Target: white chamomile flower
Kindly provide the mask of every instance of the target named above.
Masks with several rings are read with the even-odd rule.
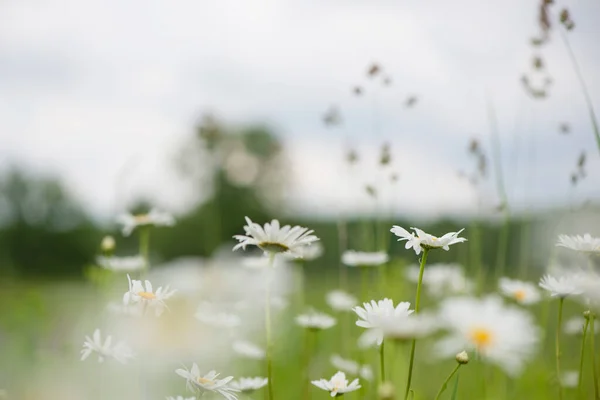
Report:
[[[338,311],[351,311],[353,307],[357,305],[358,301],[357,298],[346,292],[342,290],[333,290],[326,295],[326,302],[333,310]]]
[[[156,316],[160,316],[164,311],[166,307],[165,301],[175,293],[175,290],[171,290],[168,286],[163,289],[163,287],[159,287],[155,292],[150,281],[146,280],[144,286],[140,280],[132,280],[128,274],[127,276],[129,283],[129,290],[124,294],[123,301],[124,305],[135,304],[141,304],[144,308],[146,310],[150,308],[154,309]]]
[[[467,240],[466,238],[458,237],[458,236],[464,229],[457,232],[451,232],[446,234],[441,237],[437,237],[427,233],[417,228],[411,227],[416,233],[411,233],[399,226],[393,226],[391,230],[392,233],[399,237],[398,241],[402,241],[406,240],[405,248],[408,249],[412,248],[418,256],[423,249],[434,249],[441,248],[447,251],[449,250],[449,246],[454,244],[463,242]]]
[[[533,304],[539,302],[541,296],[536,286],[531,283],[517,280],[513,280],[506,278],[501,278],[499,281],[499,291],[505,296],[514,300],[518,303],[525,305]]]
[[[220,394],[228,400],[237,400],[237,396],[235,393],[240,391],[229,386],[229,382],[234,378],[230,376],[222,379],[218,379],[219,374],[213,370],[209,371],[207,375],[202,375],[197,364],[193,363],[192,367],[189,371],[185,369],[177,369],[175,372],[180,376],[186,379],[186,387],[191,391],[201,396],[208,392]]]
[[[130,359],[133,358],[133,354],[128,346],[124,342],[120,342],[113,346],[112,345],[112,338],[109,334],[104,341],[102,341],[100,329],[96,329],[93,334],[92,337],[86,336],[81,353],[81,359],[82,361],[88,358],[92,353],[96,353],[98,357],[98,362],[102,362],[107,358],[112,358],[124,364]]]
[[[568,388],[574,388],[578,386],[579,380],[579,375],[578,371],[574,370],[570,371],[566,371],[561,374],[561,378],[560,380],[563,387]]]
[[[313,311],[305,314],[298,315],[296,318],[296,322],[298,325],[311,330],[323,330],[328,329],[332,327],[336,324],[336,319],[324,313]]]
[[[565,275],[555,277],[550,275],[546,275],[541,278],[539,285],[540,287],[549,292],[552,297],[557,297],[564,298],[573,295],[578,295],[583,293],[583,291],[580,278],[574,274],[567,274]]]
[[[386,298],[377,302],[373,300],[369,303],[363,303],[363,307],[357,306],[352,309],[360,319],[356,321],[356,325],[368,329],[359,340],[362,347],[366,347],[374,344],[381,345],[384,337],[381,328],[386,319],[398,318],[403,316],[407,316],[413,313],[413,310],[409,310],[410,302],[400,302],[395,308],[392,300]]]
[[[592,237],[588,232],[582,236],[580,235],[571,236],[569,235],[559,235],[558,238],[557,246],[568,248],[577,251],[584,253],[600,253],[600,238]]]
[[[124,214],[118,217],[118,222],[123,225],[122,232],[123,236],[129,236],[133,230],[138,227],[155,226],[172,226],[175,224],[175,220],[171,214],[154,209],[152,209],[148,214],[139,214],[135,215],[131,214]]]
[[[539,330],[534,324],[531,315],[526,311],[515,306],[505,306],[500,298],[495,296],[489,296],[482,299],[472,298],[451,298],[443,302],[439,314],[440,321],[449,333],[446,338],[437,343],[437,353],[442,356],[453,357],[459,352],[466,349],[476,351],[482,359],[499,366],[508,374],[512,376],[518,375],[521,371],[525,362],[533,356],[539,337]]]
[[[272,220],[271,223],[266,223],[263,227],[246,217],[247,224],[244,228],[246,235],[235,235],[234,238],[240,242],[233,249],[234,251],[240,248],[245,249],[249,245],[254,245],[260,248],[267,253],[290,253],[298,257],[302,257],[302,253],[305,247],[319,240],[313,233],[313,231],[303,227],[286,225],[281,228],[278,220]]]
[[[389,259],[388,255],[384,252],[363,252],[351,250],[347,250],[342,255],[342,263],[348,266],[357,267],[361,267],[378,266],[387,263]]]
[[[232,343],[232,348],[235,353],[241,356],[246,358],[260,360],[264,359],[266,354],[265,350],[251,342],[243,340],[237,340]]]
[[[373,380],[374,376],[372,369],[369,365],[362,365],[352,360],[342,358],[339,354],[333,354],[330,359],[331,364],[337,369],[351,375],[357,375],[364,379],[369,381]]]
[[[350,392],[360,389],[359,380],[357,379],[353,380],[349,385],[344,372],[338,371],[330,380],[322,379],[315,381],[310,382],[315,386],[323,390],[330,392],[331,397],[339,396],[344,394]]]
[[[438,298],[448,295],[465,294],[470,293],[473,285],[471,281],[465,276],[464,269],[458,264],[454,264],[434,263],[436,264],[427,265],[424,271],[422,281],[423,286],[430,296]],[[419,278],[420,270],[419,266],[413,266],[406,268],[406,278],[412,282],[417,283]]]
[[[165,399],[168,400],[196,400],[196,397],[193,396],[191,397],[175,396],[177,397],[169,396]]]
[[[129,272],[141,270],[145,268],[145,259],[140,256],[116,257],[107,257],[101,256],[96,259],[99,266],[105,269],[110,270],[116,272]]]
[[[268,382],[268,378],[259,377],[247,378],[243,377],[238,379],[231,382],[230,385],[233,388],[238,390],[243,393],[251,393],[262,388],[262,387],[266,386]]]

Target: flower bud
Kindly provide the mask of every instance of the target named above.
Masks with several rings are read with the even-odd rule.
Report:
[[[593,315],[591,311],[589,310],[583,312],[583,315],[586,320],[589,320]]]
[[[106,236],[102,239],[101,244],[101,248],[102,252],[109,253],[110,253],[115,250],[114,249],[116,244],[114,238],[111,236]]]
[[[395,398],[395,389],[394,385],[390,382],[385,382],[379,386],[378,391],[378,395],[380,400],[394,400]]]
[[[467,364],[469,361],[469,357],[466,351],[462,351],[456,355],[456,361],[460,364]]]

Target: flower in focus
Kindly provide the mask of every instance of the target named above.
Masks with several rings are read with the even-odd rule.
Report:
[[[129,272],[141,270],[145,268],[145,262],[144,258],[140,256],[118,257],[113,256],[109,257],[99,256],[96,260],[99,266],[105,269],[110,270],[116,272]]]
[[[557,246],[568,248],[577,251],[585,253],[600,253],[600,238],[592,237],[588,232],[582,236],[580,235],[571,236],[569,235],[559,235],[558,238]]]
[[[411,227],[417,233],[411,233],[399,226],[393,226],[391,230],[392,233],[399,237],[398,241],[402,241],[406,240],[405,248],[408,249],[412,248],[418,256],[423,249],[434,249],[441,248],[447,251],[449,250],[449,246],[454,244],[463,242],[467,240],[466,238],[458,237],[458,236],[464,229],[457,232],[451,232],[446,234],[441,237],[437,237],[429,234],[417,228]]]
[[[112,346],[112,338],[110,335],[106,337],[104,343],[101,338],[101,333],[99,329],[96,329],[93,334],[92,338],[86,335],[81,354],[81,359],[82,361],[88,358],[93,353],[97,353],[98,357],[98,362],[102,362],[107,358],[112,358],[124,364],[130,359],[133,358],[133,354],[128,346],[124,342],[120,342],[114,346]]]
[[[194,362],[190,371],[183,369],[177,369],[175,372],[180,376],[186,379],[186,387],[191,391],[197,394],[203,395],[208,392],[220,394],[228,400],[237,400],[237,395],[235,394],[238,390],[229,386],[229,382],[234,378],[230,376],[222,379],[218,379],[219,374],[212,370],[206,375],[201,375],[198,365]]]
[[[574,371],[565,371],[561,374],[561,378],[560,380],[563,387],[570,388],[574,388],[578,386],[579,375],[578,371],[572,370]]]
[[[524,305],[528,305],[536,303],[540,300],[541,296],[537,288],[532,283],[517,280],[513,280],[506,278],[501,278],[499,281],[499,291],[505,296],[515,300],[516,302]]]
[[[326,295],[326,302],[333,310],[338,311],[350,311],[358,302],[357,298],[342,290],[333,290]]]
[[[129,290],[124,294],[123,303],[126,305],[139,303],[145,308],[143,309],[153,308],[156,316],[160,316],[164,312],[166,305],[164,301],[171,297],[175,292],[175,290],[171,290],[168,286],[164,288],[160,287],[154,292],[151,282],[147,280],[145,282],[145,288],[140,280],[132,280],[128,274],[127,276],[129,283]]]
[[[347,250],[342,255],[342,263],[348,266],[356,267],[360,267],[377,266],[387,263],[389,259],[388,255],[384,252],[363,252],[351,250]]]
[[[237,340],[232,343],[232,348],[234,352],[241,356],[252,359],[260,360],[264,359],[266,354],[265,350],[254,344],[250,342],[243,340]]]
[[[428,294],[433,297],[442,297],[449,294],[466,294],[470,292],[472,288],[472,282],[465,276],[464,269],[458,264],[451,264],[435,263],[427,266],[424,271],[422,283]],[[420,270],[419,266],[412,266],[406,269],[406,278],[412,282],[417,283],[418,281]]]
[[[321,379],[317,381],[310,382],[315,386],[323,390],[330,392],[332,398],[350,392],[360,389],[359,380],[357,379],[353,380],[349,385],[344,372],[338,371],[329,381],[325,379]]]
[[[360,319],[356,321],[356,325],[368,329],[358,341],[362,346],[366,346],[374,344],[380,345],[383,341],[383,333],[381,328],[387,319],[398,318],[405,317],[413,313],[413,310],[409,310],[410,302],[401,302],[395,308],[392,300],[386,298],[377,302],[373,300],[369,303],[363,303],[363,307],[357,306],[352,309]]]
[[[366,364],[362,366],[355,361],[342,358],[339,354],[333,354],[330,359],[331,364],[337,369],[351,375],[357,375],[364,379],[369,381],[373,380],[374,375],[371,366]]]
[[[577,275],[570,274],[572,275],[564,275],[556,277],[549,275],[542,277],[540,281],[539,286],[549,292],[552,297],[559,297],[564,298],[571,295],[578,295],[582,293],[581,280]]]
[[[122,232],[123,236],[129,236],[133,230],[138,227],[155,226],[172,226],[175,224],[175,220],[171,214],[154,209],[152,209],[149,213],[136,215],[130,214],[124,214],[118,217],[118,222],[123,225]]]
[[[530,315],[525,310],[512,306],[505,306],[500,298],[495,296],[489,296],[482,299],[470,298],[453,298],[446,300],[442,304],[439,315],[440,321],[449,332],[449,336],[437,343],[437,350],[442,356],[454,357],[456,353],[465,349],[475,351],[484,359],[499,366],[508,374],[514,376],[521,372],[524,362],[533,355],[539,336],[539,332]]]
[[[324,313],[313,311],[305,314],[298,315],[296,318],[296,323],[301,326],[308,329],[313,330],[321,330],[328,329],[332,327],[336,324],[336,319]]]
[[[246,217],[247,225],[244,225],[245,235],[235,235],[234,238],[240,242],[233,248],[234,251],[240,248],[245,249],[249,245],[254,245],[260,248],[267,253],[289,253],[301,258],[305,247],[319,240],[313,233],[313,231],[303,227],[286,225],[281,228],[278,220],[272,220],[271,223],[266,223],[263,227]]]
[[[244,393],[251,393],[267,385],[269,379],[261,377],[247,378],[242,377],[237,380],[232,381],[230,384],[231,387],[240,391]]]

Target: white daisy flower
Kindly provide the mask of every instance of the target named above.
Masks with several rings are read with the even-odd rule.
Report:
[[[539,286],[549,292],[552,297],[560,297],[564,298],[571,295],[578,295],[583,293],[583,291],[580,278],[574,274],[564,275],[556,277],[550,275],[546,275],[540,279]]]
[[[424,270],[422,284],[429,295],[437,298],[452,294],[467,294],[471,292],[473,285],[471,281],[465,276],[464,269],[458,264],[453,264],[436,263],[427,266]],[[414,265],[407,268],[405,274],[406,278],[412,282],[417,283],[418,281],[420,270],[419,266]]]
[[[166,307],[165,300],[171,297],[177,291],[171,290],[168,285],[166,288],[160,287],[154,292],[151,282],[145,279],[145,288],[140,280],[132,280],[128,274],[127,276],[129,283],[129,290],[123,295],[123,302],[125,305],[134,304],[141,304],[146,311],[149,308],[154,309],[156,316],[160,316],[164,311]]]
[[[204,301],[198,308],[195,314],[195,318],[203,323],[214,327],[232,329],[241,325],[241,318],[235,314],[223,311],[217,310],[213,304]]]
[[[357,298],[346,292],[342,290],[333,290],[326,295],[326,302],[333,310],[338,311],[351,311],[353,307],[357,305],[358,301]]]
[[[261,377],[247,378],[242,377],[238,379],[231,382],[230,385],[231,387],[240,391],[244,393],[251,393],[262,388],[267,385],[269,379]]]
[[[525,305],[528,305],[536,303],[542,298],[537,288],[531,283],[517,280],[513,280],[506,278],[501,278],[499,281],[499,290],[501,294],[514,300],[518,303]]]
[[[323,330],[328,329],[332,327],[336,324],[336,319],[324,313],[319,312],[315,311],[310,312],[305,314],[298,315],[296,318],[296,323],[301,326],[308,329],[313,330]]]
[[[411,233],[399,226],[393,226],[391,232],[400,238],[398,241],[406,240],[405,248],[408,249],[412,248],[418,256],[423,249],[434,249],[441,248],[447,251],[449,250],[449,246],[454,244],[463,242],[467,240],[466,238],[458,237],[458,236],[464,229],[457,232],[451,232],[446,234],[441,237],[437,237],[427,233],[417,228],[411,227],[417,234]]]
[[[568,248],[577,251],[585,253],[600,253],[600,238],[592,237],[588,232],[582,236],[580,235],[571,236],[569,235],[559,235],[558,238],[557,246]]]
[[[388,255],[384,252],[363,252],[351,250],[347,250],[342,255],[342,263],[348,266],[356,267],[360,267],[377,266],[387,263],[389,259]]]
[[[436,319],[429,315],[425,314],[400,314],[393,317],[383,319],[380,326],[380,329],[383,334],[384,338],[396,341],[403,342],[410,340],[424,337],[431,334],[439,328],[439,324],[437,323]],[[362,339],[365,340],[369,343],[369,339]]]
[[[359,380],[357,379],[353,380],[349,385],[344,372],[338,371],[329,381],[325,379],[321,379],[317,381],[310,382],[315,386],[323,390],[330,392],[332,398],[340,395],[360,389]]]
[[[116,257],[107,257],[101,256],[96,259],[99,266],[105,269],[110,270],[116,272],[129,272],[141,270],[145,268],[145,259],[140,256]]]
[[[98,362],[102,362],[107,358],[113,358],[121,363],[125,364],[129,359],[133,358],[133,354],[128,346],[124,342],[120,342],[113,346],[112,345],[112,338],[109,334],[103,343],[101,336],[100,329],[96,329],[93,334],[92,338],[86,335],[81,354],[81,359],[82,361],[88,358],[93,353],[97,353],[98,357]]]
[[[290,253],[298,257],[302,257],[302,253],[305,247],[319,240],[313,233],[313,231],[303,227],[286,225],[281,228],[278,220],[272,220],[271,223],[266,223],[263,227],[246,217],[247,224],[244,228],[246,235],[235,235],[234,238],[240,242],[233,249],[234,251],[240,248],[245,249],[249,245],[254,245],[260,248],[267,253]]]
[[[251,342],[243,340],[237,340],[232,343],[232,348],[234,352],[243,357],[253,359],[260,360],[264,359],[266,354],[265,350]]]
[[[169,396],[165,399],[168,400],[196,400],[196,398],[195,396],[189,397],[178,396],[174,397],[173,396]]]
[[[123,236],[129,236],[134,229],[138,227],[153,226],[174,226],[175,221],[172,215],[168,213],[160,211],[156,209],[152,209],[149,213],[135,215],[127,213],[119,216],[118,218],[118,222],[123,225],[122,232]]]
[[[189,371],[185,369],[177,369],[175,372],[180,376],[186,379],[186,387],[191,391],[201,396],[208,392],[211,392],[219,394],[229,400],[237,400],[236,392],[240,390],[230,387],[229,382],[233,379],[232,375],[223,379],[218,379],[219,374],[212,370],[205,375],[201,375],[198,365],[194,363]]]
[[[575,388],[578,386],[579,380],[579,375],[578,371],[574,370],[570,371],[564,371],[561,375],[561,383],[563,387],[568,388]]]
[[[533,356],[539,337],[539,331],[529,313],[524,310],[514,306],[505,306],[500,298],[495,296],[489,296],[482,299],[470,298],[454,298],[446,300],[442,304],[439,315],[440,320],[449,332],[449,336],[437,343],[437,352],[443,356],[454,357],[458,352],[466,349],[477,351],[480,357],[499,366],[508,374],[513,376],[520,373],[526,360]]]
[[[401,302],[395,308],[392,300],[386,298],[377,302],[373,300],[369,303],[363,303],[363,307],[357,306],[352,309],[357,314],[360,319],[356,321],[356,325],[368,329],[359,340],[359,344],[363,347],[375,344],[380,345],[383,341],[383,333],[381,328],[386,319],[396,318],[412,314],[414,310],[409,310],[410,302]]]
[[[371,381],[373,380],[374,376],[371,366],[367,365],[362,365],[352,360],[342,358],[339,354],[333,354],[330,359],[331,364],[337,369],[351,375],[357,375],[366,380]]]

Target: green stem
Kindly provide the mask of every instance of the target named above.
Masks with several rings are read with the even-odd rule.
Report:
[[[294,266],[294,271],[296,287],[296,307],[298,311],[302,310],[304,306],[304,272],[305,262],[302,260],[297,262]]]
[[[571,47],[567,37],[563,30],[559,29],[560,34],[567,49],[570,58],[573,65],[574,70],[580,83],[582,92],[584,96],[587,106],[598,149],[600,150],[600,131],[590,95],[589,94],[584,78],[574,53]]]
[[[310,368],[313,349],[313,342],[312,338],[313,334],[316,335],[316,332],[313,333],[310,329],[307,329],[305,333],[304,364],[305,379],[304,392],[303,399],[306,400],[310,399]]]
[[[273,348],[271,326],[270,299],[271,274],[274,263],[275,253],[269,253],[269,265],[267,273],[267,282],[265,294],[265,320],[266,338],[267,344],[266,348],[267,370],[269,400],[274,400],[273,391],[272,368],[272,354]]]
[[[385,362],[384,353],[385,355],[384,347],[385,341],[382,341],[382,342],[379,349],[380,365],[380,372],[381,376],[380,378],[382,383],[385,382]]]
[[[415,304],[415,309],[414,313],[418,314],[419,310],[421,293],[422,282],[424,271],[425,266],[428,254],[428,249],[423,249],[423,255],[421,259],[420,267]],[[411,384],[414,361],[416,346],[416,339],[413,339],[411,347],[407,384],[404,399],[407,400],[409,395]]]
[[[578,378],[578,391],[581,396],[582,393],[582,385],[583,367],[584,363],[585,345],[586,337],[589,324],[589,318],[586,318],[586,321],[583,328],[583,333],[581,347],[580,358]]]
[[[597,373],[597,366],[595,352],[595,328],[594,326],[595,316],[591,314],[590,319],[590,332],[591,330],[590,338],[591,354],[592,358],[593,378],[594,386],[595,400],[600,400],[600,391],[598,386]]]
[[[369,282],[369,269],[370,267],[359,266],[358,268],[360,269],[361,273],[361,295],[363,302],[367,302],[369,300],[368,298],[369,292],[368,288]]]
[[[559,391],[559,399],[563,399],[563,389],[561,380],[560,365],[560,355],[561,357],[560,348],[560,337],[562,326],[562,317],[563,311],[564,297],[561,297],[559,301],[558,315],[558,319],[556,333],[555,345],[556,367],[557,380]]]
[[[434,400],[438,400],[447,387],[447,386],[451,379],[457,372],[461,366],[463,364],[457,363],[457,365],[446,379],[439,390]]]
[[[144,271],[148,272],[149,268],[149,251],[150,231],[150,227],[141,227],[139,231],[139,250],[140,254],[144,260]]]

